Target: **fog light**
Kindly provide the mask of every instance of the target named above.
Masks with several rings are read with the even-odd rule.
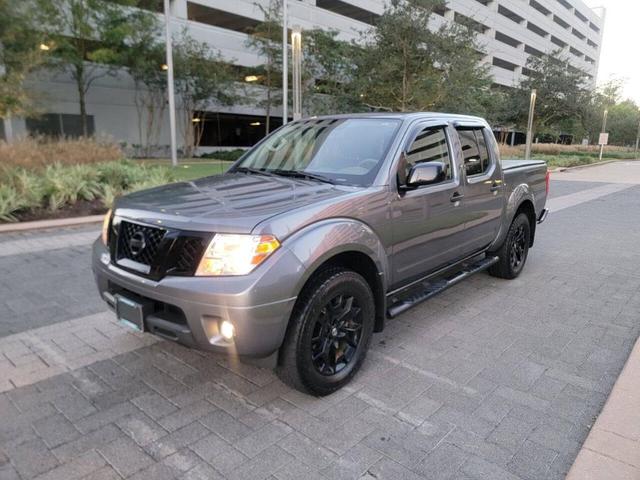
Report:
[[[232,340],[235,335],[235,328],[232,323],[226,320],[221,323],[220,328],[220,332],[223,337],[227,340]]]

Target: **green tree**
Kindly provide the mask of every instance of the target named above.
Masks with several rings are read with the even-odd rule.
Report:
[[[364,106],[355,87],[353,80],[355,76],[356,66],[354,59],[360,55],[361,47],[352,43],[344,41],[338,39],[338,30],[325,30],[317,28],[304,31],[302,44],[303,54],[302,76],[303,86],[303,110],[309,115],[344,113],[363,110]]]
[[[0,0],[0,119],[7,119],[14,116],[22,116],[30,114],[36,110],[33,93],[25,85],[25,78],[42,64],[45,46],[43,36],[33,25],[33,4],[26,2],[18,2],[14,0]]]
[[[161,30],[156,17],[145,12],[136,12],[138,28],[131,35],[122,59],[124,65],[133,79],[135,92],[134,101],[137,111],[138,131],[142,156],[151,156],[153,146],[157,145],[167,105],[167,93],[166,54],[164,42],[161,42],[158,34]],[[139,3],[139,7],[149,6]]]
[[[435,9],[442,7],[443,2],[439,0],[392,0],[373,28],[364,35],[362,53],[357,60],[356,81],[357,87],[362,93],[364,103],[373,108],[398,111],[444,109],[472,113],[482,113],[482,107],[490,82],[486,67],[480,64],[479,49],[472,26],[450,25],[433,32],[429,27],[429,21]]]
[[[265,134],[270,133],[270,121],[271,113],[275,104],[281,102],[282,78],[282,24],[281,9],[282,5],[280,0],[271,0],[267,7],[257,4],[265,19],[252,29],[245,45],[253,49],[265,62],[258,67],[258,84],[264,86],[264,99],[259,100],[258,105],[265,110]]]
[[[100,78],[114,73],[123,63],[123,54],[127,51],[129,39],[141,28],[141,23],[148,14],[137,9],[128,7],[137,5],[135,0],[114,2],[99,0],[37,0],[39,8],[38,20],[43,30],[50,36],[53,47],[50,57],[50,65],[70,73],[76,84],[83,135],[89,135],[86,106],[86,96],[93,83]]]
[[[609,143],[617,145],[623,145],[630,146],[635,145],[638,132],[638,127],[640,123],[640,108],[633,100],[625,100],[610,107],[608,113],[608,123],[607,130],[610,134]]]
[[[178,100],[179,122],[183,135],[185,156],[189,157],[193,155],[200,142],[203,133],[204,121],[200,113],[208,110],[217,105],[229,105],[239,103],[242,98],[237,86],[235,72],[231,65],[223,59],[219,51],[213,49],[206,43],[200,42],[190,37],[187,33],[183,32],[182,36],[175,46],[174,53],[175,92]]]
[[[524,127],[527,121],[531,89],[537,89],[536,107],[534,119],[534,132],[558,137],[562,133],[575,133],[579,129],[580,119],[584,117],[586,107],[590,102],[591,94],[586,73],[570,65],[568,60],[558,51],[540,57],[530,56],[527,62],[527,67],[530,72],[526,79],[522,81],[514,96],[514,110],[518,125]]]

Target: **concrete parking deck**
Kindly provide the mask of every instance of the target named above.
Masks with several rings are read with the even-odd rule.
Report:
[[[596,170],[576,181],[570,172],[553,175],[551,208],[557,209],[541,227],[523,276],[508,282],[481,273],[390,322],[384,333],[376,335],[362,371],[346,389],[318,400],[287,388],[270,372],[216,355],[205,354],[129,331],[116,323],[95,292],[89,265],[90,240],[98,235],[96,227],[0,235],[0,391],[0,479],[238,478],[304,479],[564,479],[591,431],[611,432],[625,439],[587,440],[587,465],[600,458],[635,465],[604,449],[613,440],[619,440],[617,453],[637,439],[636,423],[624,420],[605,428],[599,422],[620,419],[607,407],[592,428],[640,333],[640,255],[637,230],[640,218],[640,171],[611,164],[618,174]],[[618,412],[631,412],[629,404],[613,403]]]

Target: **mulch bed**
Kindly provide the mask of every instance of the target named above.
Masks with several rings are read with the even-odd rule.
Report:
[[[19,213],[15,215],[20,222],[55,219],[79,217],[106,213],[107,209],[100,199],[96,199],[91,201],[83,200],[79,201],[72,205],[67,205],[55,211],[51,211],[45,208],[34,209],[27,212]]]

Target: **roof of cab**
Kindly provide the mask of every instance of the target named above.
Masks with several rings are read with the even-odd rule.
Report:
[[[486,123],[486,120],[480,117],[468,115],[453,114],[438,112],[368,112],[366,113],[360,113],[325,115],[306,117],[302,118],[301,121],[310,120],[358,118],[383,118],[407,120],[417,119],[452,120],[479,122]]]

